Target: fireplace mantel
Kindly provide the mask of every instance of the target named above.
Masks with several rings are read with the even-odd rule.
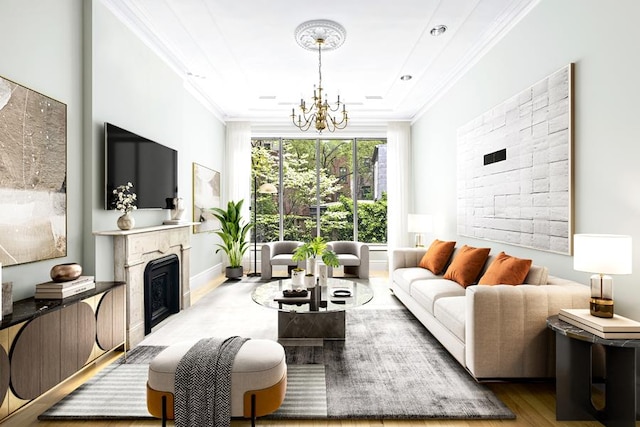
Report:
[[[127,343],[131,348],[143,340],[145,335],[144,320],[144,273],[146,265],[152,261],[170,254],[174,254],[178,256],[180,264],[180,310],[190,307],[190,237],[192,222],[187,223],[164,225],[123,230],[96,231],[93,235],[100,236],[112,236],[114,251],[114,280],[127,282]]]

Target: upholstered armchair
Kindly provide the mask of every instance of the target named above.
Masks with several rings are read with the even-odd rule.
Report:
[[[286,265],[289,272],[298,265],[298,262],[292,259],[295,251],[297,247],[303,244],[303,242],[297,241],[277,241],[263,244],[261,250],[261,277],[264,279],[272,279],[272,267],[275,265]]]
[[[345,274],[352,274],[364,279],[369,278],[369,247],[365,243],[349,241],[331,241],[333,242],[328,242],[327,247],[336,253],[340,265],[344,266],[344,270]],[[329,277],[332,277],[333,273],[333,268],[329,266]]]

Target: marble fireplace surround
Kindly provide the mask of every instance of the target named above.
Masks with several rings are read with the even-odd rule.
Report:
[[[127,230],[121,230],[94,232],[98,236],[112,236],[114,251],[114,280],[126,282],[127,286],[127,318],[126,322],[128,347],[132,348],[143,340],[145,335],[144,288],[144,276],[145,268],[149,262],[175,253],[179,260],[180,276],[180,310],[190,307],[190,231],[193,224],[189,224],[165,225]]]

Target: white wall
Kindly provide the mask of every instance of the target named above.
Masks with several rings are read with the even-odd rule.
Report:
[[[15,82],[67,104],[67,257],[3,268],[2,280],[13,282],[13,299],[17,300],[32,296],[35,290],[35,284],[49,280],[49,272],[52,266],[64,262],[83,262],[82,173],[82,156],[83,152],[82,129],[82,0],[1,0],[0,5],[0,75]]]
[[[413,187],[414,211],[438,215],[435,236],[478,246],[492,246],[494,252],[502,250],[514,255],[533,259],[534,263],[548,266],[551,274],[587,283],[589,274],[573,271],[573,257],[456,236],[456,134],[457,128],[494,106],[569,63],[575,62],[574,205],[575,233],[606,233],[631,235],[635,244],[633,275],[614,277],[614,295],[617,313],[640,320],[640,293],[638,287],[640,272],[640,197],[635,187],[640,181],[638,162],[640,158],[640,87],[637,76],[640,65],[640,27],[636,24],[640,12],[640,2],[633,0],[606,2],[598,0],[542,0],[540,4],[527,16],[445,95],[428,111],[416,120],[412,128]]]
[[[92,4],[91,21],[91,99],[92,155],[90,161],[92,165],[90,176],[91,183],[92,231],[111,230],[116,228],[116,222],[119,212],[104,209],[104,154],[103,123],[109,122],[177,150],[178,154],[178,180],[179,196],[183,198],[188,209],[184,218],[192,218],[192,162],[196,161],[201,164],[219,170],[224,156],[224,125],[202,106],[184,86],[183,78],[175,72],[106,8],[100,1],[94,0]],[[213,248],[213,234],[199,234],[192,237],[191,263],[191,276],[197,275],[212,268],[221,262],[221,254],[215,255]],[[96,275],[101,278],[113,278],[113,257],[112,241],[110,237],[97,237],[96,241],[95,266]],[[169,217],[169,210],[136,210],[134,214],[137,227],[157,225]]]
[[[191,166],[194,161],[218,170],[223,170],[225,126],[185,89],[182,77],[174,72],[138,38],[134,35],[98,0],[1,0],[0,5],[0,75],[67,104],[67,257],[3,268],[3,281],[14,282],[14,301],[32,296],[37,283],[48,280],[51,266],[65,262],[80,262],[88,274],[95,274],[100,281],[113,279],[113,261],[111,241],[107,237],[94,238],[92,231],[116,229],[117,211],[104,211],[104,167],[103,122],[108,121],[178,150],[179,154],[179,191],[188,209],[187,218],[191,218],[192,194]],[[214,253],[214,234],[192,235],[191,276],[204,280],[220,270],[222,255]],[[136,226],[158,225],[170,214],[165,210],[135,211]]]

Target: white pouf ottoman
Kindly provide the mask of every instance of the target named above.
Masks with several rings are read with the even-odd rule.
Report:
[[[231,417],[251,418],[254,426],[256,417],[269,414],[278,409],[284,400],[286,389],[287,369],[284,350],[281,344],[274,341],[261,339],[250,339],[241,346],[234,360],[231,377]],[[197,341],[176,344],[168,347],[156,356],[149,365],[147,388],[147,406],[149,413],[155,417],[162,418],[164,426],[167,419],[174,419],[174,385],[176,369],[180,360]]]

